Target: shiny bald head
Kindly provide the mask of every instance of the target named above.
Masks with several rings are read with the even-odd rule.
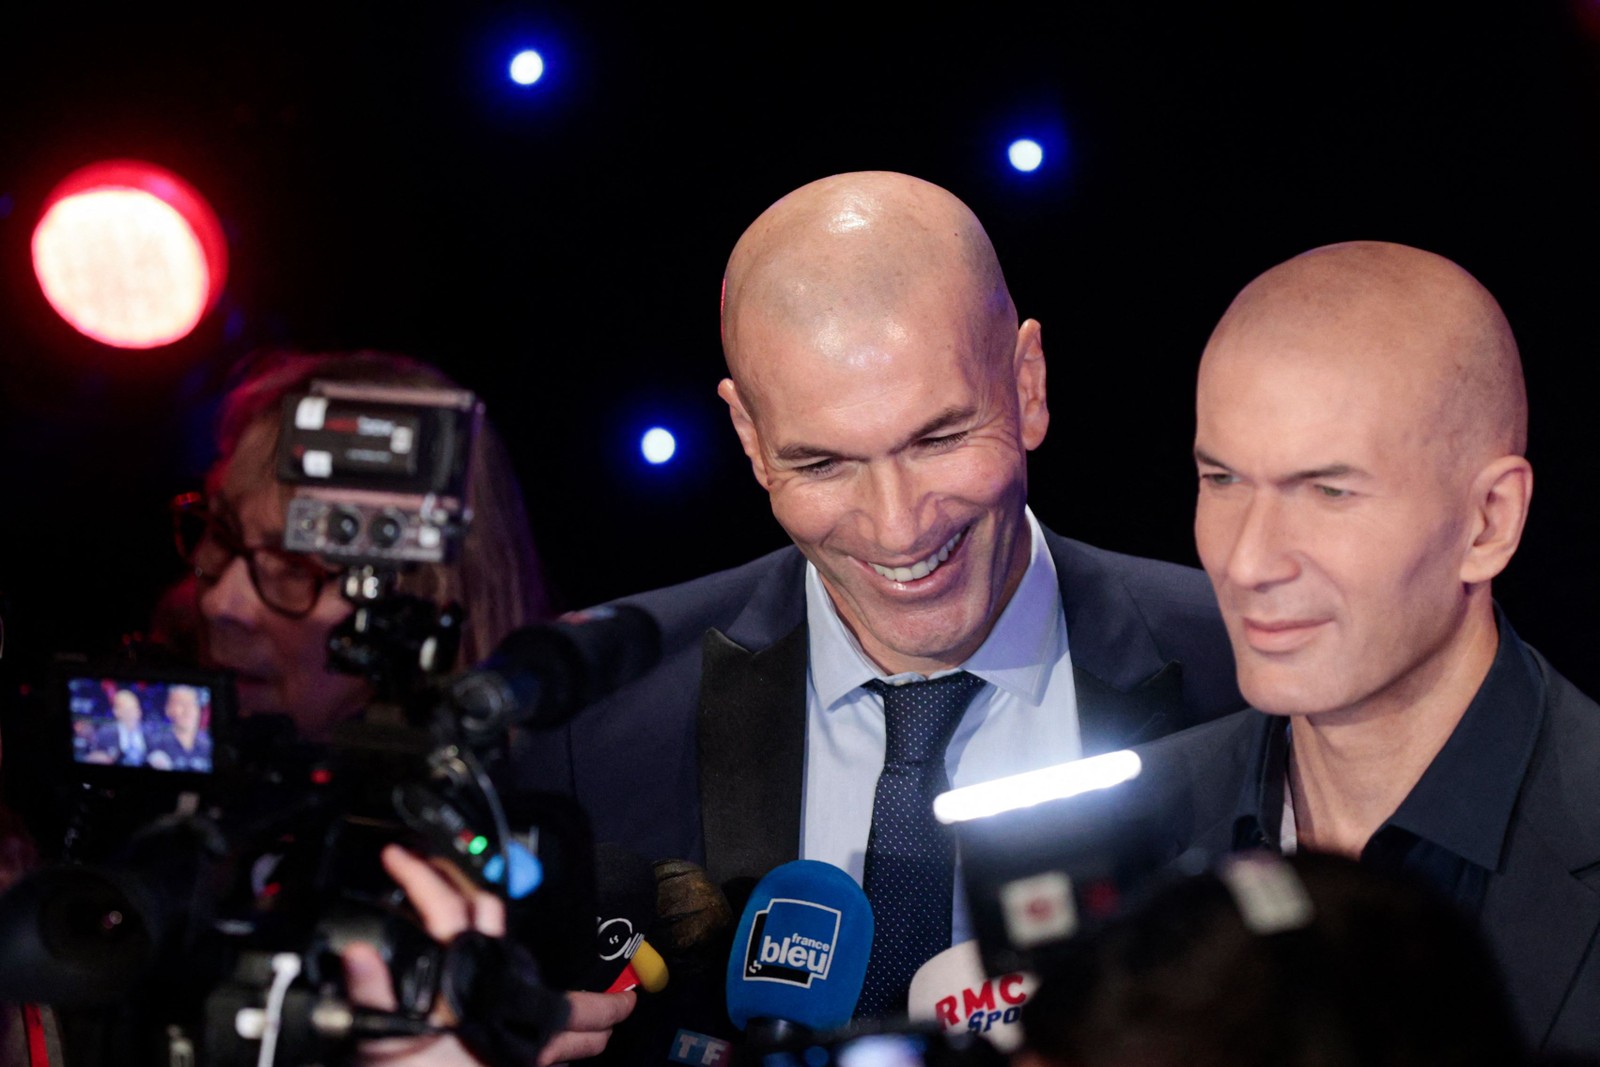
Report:
[[[963,309],[982,352],[1007,350],[988,342],[1017,331],[1017,315],[991,242],[975,215],[952,193],[915,177],[889,172],[862,172],[831,176],[804,186],[774,203],[744,233],[730,257],[724,280],[722,318],[724,348],[731,377],[749,392],[746,383],[760,376],[764,349],[750,340],[756,334],[772,331],[811,338],[817,354],[851,358],[844,350],[829,351],[828,338],[860,324],[897,322],[913,305],[929,301]]]
[[[805,186],[774,204],[745,233],[731,256],[724,282],[723,335],[730,376],[718,384],[736,433],[777,519],[814,568],[845,625],[883,671],[928,673],[964,662],[984,641],[1028,567],[1033,541],[1026,518],[1027,453],[1042,443],[1049,421],[1040,324],[1019,322],[989,239],[969,209],[943,189],[903,174],[863,173],[836,176]]]
[[[1200,374],[1219,362],[1245,359],[1337,361],[1351,372],[1369,375],[1373,388],[1404,390],[1414,402],[1409,409],[1419,431],[1437,444],[1443,456],[1470,462],[1526,452],[1527,402],[1520,358],[1509,324],[1494,297],[1465,270],[1442,256],[1399,244],[1366,241],[1335,244],[1311,250],[1269,270],[1249,284],[1230,305],[1208,343]]]
[[[1394,713],[1423,714],[1445,737],[1487,672],[1498,644],[1490,586],[1516,552],[1531,501],[1532,471],[1526,459],[1526,397],[1516,345],[1494,298],[1464,270],[1439,256],[1393,243],[1359,242],[1321,247],[1273,268],[1251,283],[1231,305],[1206,346],[1197,391],[1195,451],[1199,480],[1195,527],[1197,546],[1230,632],[1241,689],[1255,707],[1277,714],[1334,715],[1331,721],[1376,722]]]

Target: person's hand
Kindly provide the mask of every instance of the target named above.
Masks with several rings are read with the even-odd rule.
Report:
[[[605,1049],[613,1028],[629,1017],[636,1004],[636,994],[631,991],[618,993],[568,992],[566,996],[571,1012],[566,1029],[552,1038],[539,1055],[536,1067],[549,1067],[553,1064],[596,1056]]]
[[[504,935],[505,912],[500,899],[471,885],[449,868],[436,866],[399,847],[390,844],[382,851],[382,864],[411,901],[430,936],[444,944],[465,930],[472,929],[494,936]],[[359,1063],[389,1067],[482,1067],[452,1033],[429,1036],[362,1042],[358,1052]],[[397,1010],[397,1004],[388,968],[375,945],[357,943],[347,946],[342,953],[348,993],[355,1004],[387,1011]],[[435,1008],[432,1021],[445,1027],[455,1023],[448,1007],[442,1001]]]
[[[172,769],[172,762],[170,757],[164,752],[158,750],[149,752],[146,759],[147,765],[155,769],[163,771],[167,771]]]

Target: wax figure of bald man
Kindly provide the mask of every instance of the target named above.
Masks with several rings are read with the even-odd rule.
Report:
[[[901,174],[861,173],[824,178],[781,199],[758,218],[734,249],[725,275],[722,326],[729,376],[718,388],[757,478],[794,545],[735,569],[631,599],[663,621],[665,658],[656,671],[581,714],[568,728],[534,738],[519,772],[528,780],[572,792],[592,815],[596,839],[618,842],[649,857],[702,861],[720,884],[755,878],[796,857],[822,859],[861,877],[876,785],[885,758],[884,703],[862,683],[963,667],[984,680],[945,751],[949,778],[960,784],[1152,738],[1240,707],[1222,625],[1200,572],[1106,552],[1044,531],[1026,509],[1027,453],[1043,440],[1049,420],[1040,325],[1019,321],[992,246],[973,213],[946,190]],[[966,918],[958,899],[953,937],[962,939]]]
[[[1270,270],[1240,293],[1212,335],[1201,362],[1197,402],[1197,545],[1222,607],[1250,710],[1148,746],[1144,777],[1183,783],[1168,800],[1172,821],[1189,842],[1211,850],[1260,847],[1330,851],[1417,875],[1479,917],[1503,968],[1526,1039],[1543,1051],[1600,1051],[1600,709],[1519,639],[1491,598],[1491,583],[1516,551],[1533,489],[1526,443],[1526,401],[1519,355],[1508,324],[1491,295],[1460,267],[1435,255],[1393,244],[1353,243],[1317,249]]]

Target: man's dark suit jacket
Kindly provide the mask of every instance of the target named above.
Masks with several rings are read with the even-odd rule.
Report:
[[[1434,810],[1445,810],[1445,825],[1491,827],[1476,910],[1492,952],[1498,958],[1522,1032],[1536,1050],[1600,1055],[1600,722],[1600,707],[1554,670],[1537,652],[1522,643],[1501,617],[1501,643],[1493,668],[1455,733],[1406,801],[1426,793]],[[1269,716],[1251,709],[1139,749],[1146,765],[1140,778],[1151,780],[1148,803],[1175,836],[1174,852],[1185,843],[1212,853],[1276,844],[1275,826],[1264,841],[1251,813],[1265,808],[1260,796],[1272,794],[1281,815],[1281,787],[1262,781],[1262,738],[1271,725]],[[1510,764],[1525,761],[1520,783],[1512,775],[1500,797],[1492,775],[1465,774],[1457,738],[1468,727],[1492,742],[1481,750]],[[1391,822],[1403,822],[1404,803]]]
[[[728,571],[622,601],[645,608],[663,624],[663,660],[652,672],[584,711],[566,727],[531,735],[518,753],[518,785],[574,795],[591,817],[595,840],[619,844],[651,859],[680,858],[703,864],[719,883],[756,877],[798,856],[806,717],[807,646],[804,557],[792,546]],[[1090,754],[1159,737],[1243,707],[1235,682],[1230,648],[1208,582],[1194,569],[1107,552],[1045,532],[1060,582],[1085,752]]]

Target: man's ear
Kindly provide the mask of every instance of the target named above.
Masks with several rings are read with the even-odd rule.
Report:
[[[731,378],[725,378],[719,384],[717,393],[727,403],[732,423],[744,451],[751,463],[754,476],[763,489],[769,488],[769,480],[757,428],[739,393],[738,387]]]
[[[1043,441],[1049,425],[1049,414],[1046,397],[1046,373],[1040,325],[1037,320],[1029,319],[1021,324],[1018,331],[1013,365],[1017,384],[1022,444],[1028,450],[1036,449]]]
[[[1533,486],[1532,467],[1523,456],[1504,456],[1485,466],[1473,480],[1471,492],[1471,540],[1460,571],[1461,580],[1468,585],[1488,582],[1504,570],[1518,547],[1528,513]]]

